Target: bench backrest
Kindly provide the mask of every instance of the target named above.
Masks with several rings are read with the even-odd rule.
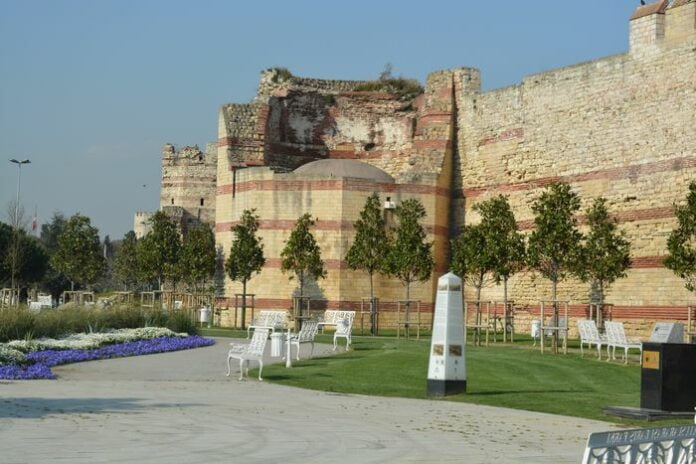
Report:
[[[269,336],[270,329],[264,328],[260,328],[255,330],[251,340],[244,353],[247,355],[260,357],[263,356],[267,340],[268,340]]]
[[[298,335],[298,342],[308,342],[313,341],[317,333],[318,329],[318,321],[307,320],[303,322],[302,327]]]
[[[582,341],[600,341],[600,336],[596,324],[594,320],[580,320],[577,322],[578,330],[579,334]]]
[[[40,305],[45,306],[52,306],[52,296],[50,295],[38,295],[37,297],[37,301]]]
[[[262,310],[258,314],[254,321],[253,325],[269,327],[274,327],[274,328],[283,326],[287,315],[286,311],[281,311]]]
[[[627,344],[626,334],[625,336],[624,326],[622,322],[616,322],[606,321],[605,324],[606,332],[608,341],[612,343]]]
[[[352,327],[355,315],[355,311],[338,311],[339,314],[336,317],[336,330],[335,334],[340,335],[350,335],[352,331]]]
[[[323,318],[323,322],[330,325],[336,323],[336,320],[337,316],[343,311],[335,310],[326,310],[324,313]]]

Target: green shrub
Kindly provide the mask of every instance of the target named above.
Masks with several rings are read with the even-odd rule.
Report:
[[[196,324],[189,310],[173,311],[169,312],[157,309],[142,309],[138,307],[119,307],[103,309],[94,307],[71,306],[58,309],[45,310],[37,314],[32,313],[23,308],[18,309],[14,308],[0,311],[0,344],[12,340],[20,340],[46,337],[51,338],[61,338],[70,334],[79,333],[97,332],[113,329],[148,327],[166,327],[176,332],[196,333]]]
[[[168,321],[166,327],[175,332],[180,333],[187,333],[192,335],[197,333],[197,328],[193,318],[192,317],[190,311],[182,309],[170,312],[168,315]]]
[[[384,92],[398,95],[401,99],[406,100],[412,99],[421,94],[424,90],[418,81],[414,79],[396,78],[391,78],[389,79],[385,79],[373,81],[358,85],[354,90],[356,91],[373,92]]]
[[[269,71],[276,71],[271,80],[275,83],[284,82],[289,80],[293,77],[292,73],[285,67],[276,67],[274,68],[269,68],[268,72]]]

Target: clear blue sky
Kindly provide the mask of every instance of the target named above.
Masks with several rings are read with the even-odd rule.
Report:
[[[423,80],[430,71],[465,65],[481,69],[485,90],[513,84],[532,73],[624,52],[628,45],[628,18],[640,1],[615,0],[455,1],[275,1],[253,2],[213,1],[68,1],[0,0],[0,220],[6,220],[5,209],[16,193],[17,168],[7,158],[30,158],[33,164],[22,170],[22,203],[31,213],[38,204],[39,222],[47,220],[54,211],[87,214],[103,233],[118,239],[131,228],[135,210],[155,210],[158,206],[161,146],[165,143],[203,146],[217,137],[217,109],[225,102],[248,102],[254,95],[260,69],[276,66],[288,67],[295,75],[325,78],[375,79],[388,61],[396,74]]]

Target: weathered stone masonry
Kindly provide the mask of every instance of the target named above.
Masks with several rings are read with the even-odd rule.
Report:
[[[546,185],[556,181],[568,181],[582,197],[584,210],[597,195],[608,197],[610,208],[631,240],[633,264],[627,276],[612,287],[606,299],[615,305],[613,318],[632,322],[634,331],[642,331],[655,319],[684,319],[687,301],[691,298],[678,278],[663,266],[667,236],[674,226],[673,203],[684,198],[689,181],[696,177],[696,1],[676,0],[670,5],[666,0],[638,8],[630,20],[630,52],[530,76],[517,85],[482,93],[480,71],[470,68],[436,71],[428,77],[423,94],[411,100],[387,93],[356,91],[363,82],[304,79],[273,70],[263,72],[257,95],[252,103],[222,105],[219,118],[214,212],[217,244],[227,251],[233,238],[230,229],[245,208],[257,208],[269,266],[248,284],[263,306],[288,308],[295,284],[279,272],[280,252],[297,216],[307,211],[320,218],[315,229],[330,275],[311,290],[328,307],[356,307],[367,293],[366,275],[348,270],[343,259],[352,240],[352,225],[369,193],[376,190],[383,200],[400,201],[412,197],[421,199],[427,211],[426,223],[440,274],[448,268],[448,244],[464,223],[478,221],[473,205],[500,192],[508,196],[523,231],[534,226],[530,205]],[[510,295],[531,318],[537,313],[537,301],[550,295],[548,282],[528,271],[513,278]],[[561,286],[559,296],[572,300],[574,317],[584,317],[590,296],[588,286],[572,279]],[[170,178],[162,197],[163,207],[173,188],[186,212],[204,182],[178,185]],[[400,283],[380,276],[376,289],[383,302],[404,298]],[[315,164],[308,171],[294,170],[315,161],[332,159],[355,160],[380,169],[356,175],[355,165]],[[437,276],[416,288],[415,295],[430,309]],[[484,289],[484,298],[500,298],[501,288]],[[241,290],[236,284],[226,282],[224,298]],[[191,168],[182,166],[178,177]]]

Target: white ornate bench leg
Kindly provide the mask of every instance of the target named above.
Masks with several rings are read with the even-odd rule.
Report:
[[[230,355],[228,353],[227,362],[227,371],[226,376],[228,376],[229,377],[231,373],[231,367],[230,363],[231,359]]]
[[[263,364],[263,360],[261,359],[259,359],[259,373],[258,380],[261,381],[263,380],[262,377]]]
[[[299,361],[300,359],[300,350],[301,344],[299,343],[298,342],[297,347],[296,360]]]
[[[601,344],[597,344],[598,358],[601,362]]]
[[[334,334],[333,343],[333,350],[336,351],[337,347],[337,338]]]
[[[351,341],[351,337],[349,334],[347,338],[346,351],[349,351],[350,349]]]
[[[584,353],[583,348],[584,343],[581,340],[580,344],[581,352],[581,357],[584,357]]]
[[[250,337],[250,332],[251,328],[249,325],[247,328],[247,337],[245,338],[249,339]]]
[[[244,362],[245,362],[243,358],[240,358],[239,362],[240,366],[240,375],[239,380],[243,380],[244,376]]]

